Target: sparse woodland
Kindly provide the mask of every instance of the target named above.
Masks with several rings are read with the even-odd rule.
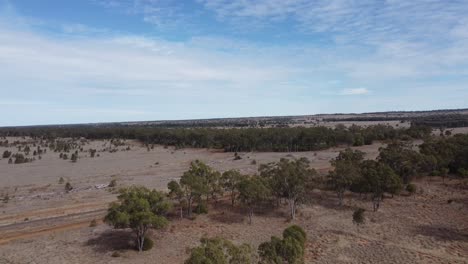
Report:
[[[247,225],[254,222],[257,212],[272,212],[283,206],[287,207],[287,221],[294,221],[301,206],[311,202],[313,191],[317,189],[336,193],[338,207],[346,205],[345,194],[352,193],[367,200],[372,211],[357,207],[351,220],[359,230],[366,227],[365,217],[385,206],[385,200],[401,194],[414,195],[417,190],[412,181],[419,177],[441,176],[445,178],[468,178],[468,135],[450,135],[432,136],[428,127],[413,127],[406,129],[396,129],[385,126],[373,126],[366,128],[354,126],[347,128],[339,126],[335,129],[323,128],[260,128],[219,130],[213,129],[118,129],[109,134],[110,130],[101,128],[77,130],[58,129],[54,132],[40,129],[29,131],[0,131],[6,135],[33,136],[34,142],[14,142],[2,141],[2,145],[10,149],[3,152],[2,157],[15,164],[32,162],[48,151],[53,152],[61,159],[76,163],[83,157],[96,158],[99,152],[127,151],[131,148],[124,143],[126,139],[138,139],[150,152],[156,143],[164,145],[220,148],[227,152],[236,152],[234,160],[243,159],[236,151],[298,151],[322,149],[338,145],[353,146],[371,143],[376,140],[385,142],[376,159],[367,159],[364,152],[347,148],[340,152],[331,162],[332,169],[327,173],[318,173],[306,158],[282,158],[278,161],[259,165],[256,173],[245,175],[237,170],[218,171],[199,160],[192,161],[188,170],[167,185],[168,193],[137,186],[131,186],[118,190],[117,202],[111,203],[104,221],[115,229],[131,229],[136,239],[136,248],[140,251],[150,250],[154,242],[147,236],[150,229],[164,229],[172,220],[188,218],[192,220],[224,201],[229,203],[231,210],[243,211]],[[273,237],[255,249],[249,244],[237,244],[220,237],[203,237],[199,246],[191,249],[189,258],[184,263],[303,263],[307,235],[301,227],[293,225],[283,231],[283,237]],[[88,139],[110,137],[100,150],[85,147]],[[70,183],[66,182],[64,189],[68,193],[74,189]],[[413,145],[412,139],[423,139],[423,143],[418,146]],[[113,179],[108,187],[114,188],[118,185]],[[8,203],[10,196],[4,195],[3,202]],[[56,136],[72,136],[68,140]],[[64,179],[60,178],[59,183],[63,185]]]

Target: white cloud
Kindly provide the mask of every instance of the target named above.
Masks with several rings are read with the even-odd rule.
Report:
[[[369,94],[370,92],[368,89],[364,88],[354,88],[352,89],[344,89],[338,94],[343,95],[362,95]]]

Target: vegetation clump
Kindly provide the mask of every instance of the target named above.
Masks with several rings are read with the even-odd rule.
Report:
[[[71,184],[69,183],[71,182],[67,182],[65,185],[65,191],[67,192],[71,192],[69,191],[73,190],[73,188]]]
[[[220,238],[202,238],[200,241],[201,245],[191,250],[190,257],[183,263],[188,264],[212,263],[221,264],[249,264],[254,263],[254,257],[253,252],[250,245],[244,244],[238,246],[234,244],[230,241]]]
[[[2,158],[10,158],[10,157],[12,154],[12,152],[7,150],[5,150],[2,155]]]
[[[272,263],[284,263],[295,264],[304,263],[304,259],[305,245],[307,239],[305,231],[300,227],[296,225],[293,225],[284,230],[282,239],[277,237],[273,236],[270,241],[263,243],[259,245],[258,250],[260,261],[259,263],[263,263],[267,264]]]
[[[359,231],[359,227],[365,223],[365,217],[364,215],[365,209],[361,208],[357,208],[353,213],[353,222],[357,227]]]
[[[165,216],[172,205],[166,200],[166,196],[161,192],[154,190],[150,190],[144,187],[138,187],[135,186],[122,189],[119,192],[118,201],[111,204],[104,219],[105,222],[117,229],[131,228],[137,237],[137,247],[140,252],[144,249],[146,234],[149,229],[159,229],[164,227],[169,223]]]

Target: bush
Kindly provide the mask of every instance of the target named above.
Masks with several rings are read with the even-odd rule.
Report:
[[[112,188],[116,187],[117,185],[116,179],[112,179],[109,184],[108,186]]]
[[[256,165],[257,163],[257,161],[255,159],[251,161],[251,165]]]
[[[283,231],[283,237],[285,238],[290,237],[300,242],[303,247],[305,246],[305,244],[307,237],[305,232],[301,227],[297,225],[294,225],[287,228]]]
[[[154,244],[153,240],[147,236],[145,236],[142,250],[145,251],[147,251],[153,248]]]
[[[283,231],[283,239],[278,238],[273,236],[270,241],[265,242],[259,245],[258,251],[261,261],[258,263],[304,263],[304,255],[306,239],[306,234],[302,228],[296,225],[292,225],[294,226],[289,227]]]
[[[59,184],[63,184],[64,182],[64,181],[63,177],[60,177],[59,182]]]
[[[406,187],[406,192],[407,190],[410,194],[414,194],[416,191],[417,190],[416,185],[412,184],[408,184]]]
[[[353,223],[357,225],[358,227],[363,224],[365,223],[365,219],[364,215],[365,209],[361,208],[359,208],[355,210],[353,214]]]
[[[96,219],[93,219],[90,223],[89,227],[96,227],[97,226],[97,222]]]
[[[242,159],[236,151],[234,155],[234,160],[238,160]]]
[[[122,255],[118,252],[116,251],[112,253],[111,257],[119,257]]]
[[[13,162],[12,158],[10,157],[8,161],[8,164],[12,164]]]
[[[10,158],[10,157],[12,153],[13,152],[11,152],[7,150],[5,150],[2,156],[4,158]]]
[[[208,212],[207,204],[204,202],[200,202],[195,208],[195,210],[194,210],[196,214],[207,214]]]
[[[72,186],[68,181],[65,186],[66,193],[67,192],[68,192],[72,190],[74,188]]]
[[[250,245],[246,244],[236,245],[230,241],[222,238],[202,238],[200,241],[201,245],[197,247],[190,250],[190,256],[184,263],[186,264],[213,263],[233,264],[238,263],[247,264],[254,263],[253,253]]]

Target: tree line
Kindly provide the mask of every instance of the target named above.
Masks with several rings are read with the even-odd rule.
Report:
[[[44,139],[67,138],[106,139],[136,139],[145,144],[158,144],[167,146],[222,149],[227,152],[256,151],[274,151],[278,152],[311,151],[319,150],[343,144],[353,146],[358,146],[371,143],[376,140],[419,139],[428,136],[432,131],[430,127],[422,126],[412,126],[408,128],[395,128],[384,125],[376,125],[367,127],[353,126],[348,128],[339,125],[335,128],[319,127],[308,128],[300,127],[265,128],[228,128],[224,129],[206,128],[165,128],[134,126],[123,126],[117,125],[108,127],[85,125],[75,126],[54,126],[32,127],[0,128],[0,136],[27,136]]]

